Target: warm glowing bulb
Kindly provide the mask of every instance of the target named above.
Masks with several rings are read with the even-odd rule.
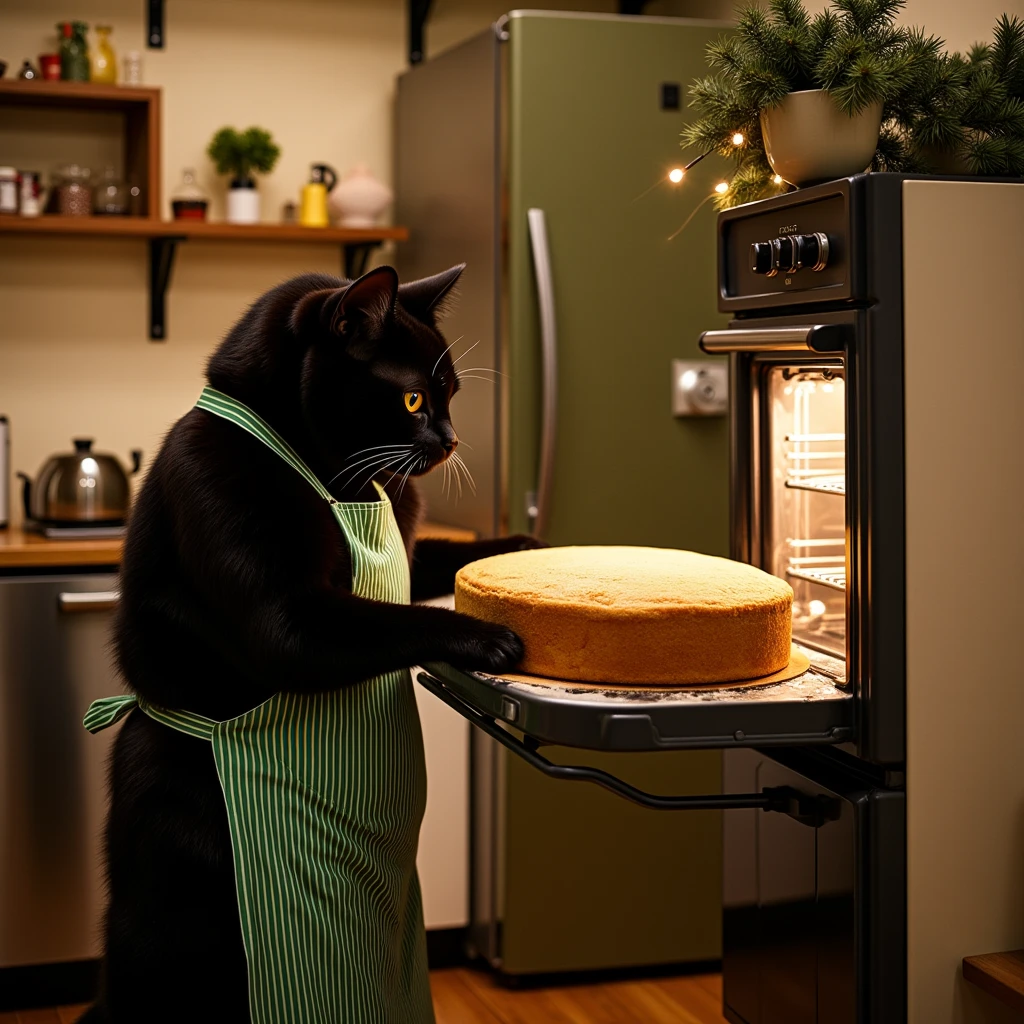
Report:
[[[732,144],[737,147],[743,145],[745,140],[743,134],[739,132],[735,132],[732,137]]]
[[[677,184],[677,183],[681,182],[684,176],[684,171],[680,168],[675,168],[670,171],[668,176],[670,181]]]
[[[773,183],[780,186],[783,182],[781,175],[777,174],[773,176]]]
[[[827,608],[824,602],[817,600],[812,600],[809,604],[809,610],[811,615],[816,616],[821,616],[826,612]]]
[[[727,182],[721,180],[715,187],[715,191],[720,194],[723,194],[728,191],[729,186]]]

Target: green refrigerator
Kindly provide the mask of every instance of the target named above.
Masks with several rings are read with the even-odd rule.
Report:
[[[396,100],[396,219],[411,231],[399,254],[403,280],[467,262],[457,301],[443,328],[467,377],[451,409],[477,489],[446,497],[439,480],[425,479],[431,518],[489,535],[534,531],[553,544],[640,544],[728,554],[728,441],[725,415],[680,418],[673,413],[673,359],[698,360],[697,335],[723,322],[716,309],[716,230],[710,195],[725,169],[714,156],[694,167],[676,188],[667,173],[682,162],[678,134],[688,116],[686,85],[705,71],[704,46],[726,28],[723,23],[517,10],[479,36],[411,69],[399,78]],[[640,808],[591,785],[551,781],[472,730],[470,947],[508,976],[711,960],[720,957],[721,823],[717,812],[659,812]],[[601,766],[652,792],[714,792],[721,786],[720,754],[705,751],[611,756],[556,749],[544,752],[555,761]]]

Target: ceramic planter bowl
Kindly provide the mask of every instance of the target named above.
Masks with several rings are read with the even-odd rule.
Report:
[[[806,90],[790,93],[779,106],[761,113],[761,126],[767,158],[774,171],[790,184],[801,186],[862,172],[869,166],[876,149],[881,125],[882,105],[879,101],[851,118],[842,112],[824,90]]]

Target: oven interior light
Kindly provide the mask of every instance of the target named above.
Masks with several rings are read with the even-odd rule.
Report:
[[[728,191],[729,186],[727,182],[721,180],[715,187],[715,192],[722,194]]]
[[[823,383],[822,388],[823,392],[828,393],[832,393],[834,390],[834,385],[831,383],[825,382],[827,383]]]
[[[745,140],[743,134],[739,132],[735,132],[732,137],[732,144],[737,147],[742,146]]]
[[[781,175],[775,174],[773,178],[773,183],[780,186],[783,182]]]
[[[676,167],[669,172],[668,178],[672,183],[677,184],[683,180],[684,175],[684,171],[682,168]]]
[[[825,614],[826,606],[823,601],[815,599],[809,602],[809,611],[811,615],[817,617]]]

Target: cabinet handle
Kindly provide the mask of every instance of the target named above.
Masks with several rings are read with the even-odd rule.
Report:
[[[700,337],[699,346],[705,353],[712,354],[747,352],[754,353],[771,352],[806,351],[824,353],[841,351],[853,334],[849,324],[784,327],[739,328],[704,332]]]
[[[61,612],[85,612],[110,610],[116,607],[120,598],[119,591],[105,591],[103,592],[62,592],[58,594],[58,607]]]

